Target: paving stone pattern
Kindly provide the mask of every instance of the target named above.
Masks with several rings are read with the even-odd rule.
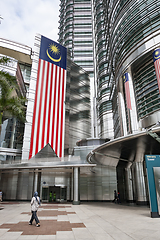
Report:
[[[18,202],[4,202],[0,203],[0,240],[78,240],[153,240],[160,240],[160,218],[151,218],[150,214],[150,210],[148,206],[135,206],[101,202],[83,202],[79,205],[72,205],[72,203],[59,204],[43,203],[42,204],[38,211],[38,216],[41,226],[37,228],[34,221],[32,225],[29,225],[29,221],[31,216],[31,207],[29,202]]]

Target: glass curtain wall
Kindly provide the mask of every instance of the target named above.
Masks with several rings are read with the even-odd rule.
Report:
[[[134,73],[133,78],[134,76],[134,82],[136,97],[138,119],[141,119],[145,117],[149,114],[151,114],[160,109],[160,105],[159,92],[156,75],[154,66],[153,61],[150,55],[149,55],[146,60],[145,65],[142,60],[140,65],[138,65],[139,61],[138,62],[134,67]]]
[[[76,142],[80,141],[81,139],[90,138],[91,136],[91,123],[90,100],[90,82],[89,75],[80,67],[72,61],[67,60],[67,75],[66,98],[66,104],[65,137],[65,154],[68,155],[68,154],[72,156],[74,147],[76,147]]]

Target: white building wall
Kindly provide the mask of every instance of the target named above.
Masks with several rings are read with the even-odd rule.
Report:
[[[34,106],[35,95],[37,78],[38,64],[39,59],[40,43],[41,39],[41,35],[37,34],[35,38],[34,48],[33,49],[32,62],[32,66],[30,82],[28,98],[27,110],[26,115],[26,120],[25,127],[23,144],[22,153],[22,162],[28,160],[29,156],[30,144],[31,137],[32,123],[33,114]]]

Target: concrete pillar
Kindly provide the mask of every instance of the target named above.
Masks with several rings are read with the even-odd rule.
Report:
[[[134,195],[133,184],[134,178],[132,174],[131,168],[135,158],[135,150],[131,150],[133,151],[131,152],[128,160],[129,161],[125,169],[126,184],[127,196],[127,201],[129,202],[133,202],[134,200]]]
[[[38,172],[34,172],[34,179],[33,192],[38,191],[37,189],[38,187]]]
[[[136,151],[136,155],[134,165],[135,180],[136,192],[136,198],[137,204],[143,204],[147,202],[146,191],[145,181],[144,174],[143,166],[144,156],[145,149],[146,144],[143,138],[139,138],[137,145]]]
[[[137,204],[143,204],[147,202],[146,193],[145,181],[144,176],[143,166],[143,162],[136,162],[135,165],[135,176],[136,186],[137,200],[136,198]]]
[[[124,93],[125,95],[124,91],[123,82],[122,76],[119,80],[119,85],[118,100],[118,108],[119,116],[120,126],[121,132],[121,136],[126,136],[127,134],[127,123],[126,119],[127,119],[126,115],[125,106]]]
[[[80,203],[80,199],[79,186],[80,170],[80,168],[78,167],[74,167],[73,170],[73,205],[79,205]]]
[[[131,167],[132,163],[128,163],[127,167],[125,168],[126,178],[126,183],[127,197],[127,201],[131,203],[132,203],[134,199],[133,196],[133,180],[132,176]]]

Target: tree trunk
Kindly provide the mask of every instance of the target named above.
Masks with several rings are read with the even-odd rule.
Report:
[[[0,114],[0,126],[2,123],[3,111],[1,111]]]

